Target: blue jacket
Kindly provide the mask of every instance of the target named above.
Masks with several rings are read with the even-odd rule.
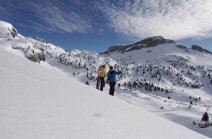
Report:
[[[109,82],[116,82],[116,74],[118,74],[118,75],[122,73],[120,72],[116,72],[114,69],[111,73],[110,70],[107,74]]]

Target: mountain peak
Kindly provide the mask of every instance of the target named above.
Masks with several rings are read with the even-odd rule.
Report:
[[[154,47],[161,44],[175,44],[175,41],[174,40],[166,39],[161,36],[152,36],[154,37],[150,37],[134,43],[133,44],[123,45],[114,45],[110,47],[109,48],[108,50],[100,54],[108,54],[112,52],[119,52],[123,53],[135,50],[138,50],[143,48]]]
[[[146,45],[146,46],[143,47],[152,47],[156,46],[160,44],[173,43],[175,43],[175,41],[168,39],[166,39],[161,36],[153,36],[155,37],[150,37],[143,40],[139,42],[136,43],[138,43]]]
[[[0,38],[21,38],[21,36],[18,32],[11,24],[4,21],[0,21]]]

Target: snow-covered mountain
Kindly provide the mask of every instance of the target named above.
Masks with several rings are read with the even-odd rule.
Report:
[[[22,57],[25,57],[34,62],[56,72],[74,79],[83,82],[83,83],[88,82],[90,86],[95,88],[97,74],[96,71],[99,65],[103,63],[107,65],[107,70],[110,65],[114,66],[116,70],[122,71],[122,75],[118,77],[118,80],[116,88],[115,97],[123,100],[133,105],[138,106],[149,111],[207,136],[212,138],[211,131],[211,127],[204,129],[199,128],[198,126],[192,125],[193,121],[199,121],[203,114],[207,109],[210,118],[212,114],[211,110],[212,102],[212,65],[210,61],[212,58],[212,53],[195,45],[190,49],[182,45],[175,44],[175,41],[166,39],[160,36],[148,38],[140,41],[133,44],[112,46],[106,51],[100,54],[88,51],[73,50],[69,52],[64,51],[61,47],[48,43],[37,37],[25,37],[19,34],[17,30],[10,24],[2,21],[0,21],[0,48],[16,54]],[[108,92],[109,87],[106,85],[104,92]],[[73,85],[73,80],[69,83]],[[11,60],[17,60],[11,58]]]
[[[2,139],[39,139],[56,139],[61,138],[68,139],[72,138],[81,139],[130,139],[141,139],[139,138],[153,139],[157,138],[162,139],[177,139],[181,138],[192,139],[205,139],[208,138],[184,127],[171,122],[133,105],[131,105],[117,98],[112,97],[66,76],[57,73],[53,71],[33,63],[25,59],[0,48],[0,70],[1,68],[0,79],[0,133]]]
[[[173,40],[167,40],[159,36],[157,37],[153,37],[128,45],[111,46],[107,51],[100,54],[100,56],[106,56],[110,57],[116,61],[119,69],[123,72],[123,76],[119,79],[124,93],[126,91],[134,92],[135,95],[144,93],[152,97],[153,100],[148,100],[147,104],[139,100],[134,102],[135,103],[148,110],[156,113],[166,118],[199,132],[199,131],[188,124],[186,119],[188,118],[195,120],[194,116],[197,112],[204,113],[204,111],[210,111],[212,106],[212,62],[211,64],[212,55],[210,51],[204,49],[199,46],[193,45],[191,49],[184,46],[176,44]],[[162,109],[166,109],[166,112],[158,113],[157,106],[159,108],[160,105]],[[163,101],[166,105],[159,103],[158,101]],[[131,99],[122,98],[129,102]],[[183,116],[185,120],[181,120]]]
[[[191,49],[184,47],[186,46],[178,45],[172,40],[167,40],[162,37],[152,37],[139,42],[133,44],[120,47],[121,46],[115,46],[111,47],[106,51],[99,56],[106,56],[110,57],[116,61],[119,69],[124,73],[120,81],[124,82],[130,86],[132,85],[136,88],[146,87],[145,91],[152,92],[159,87],[159,91],[163,90],[167,93],[171,92],[177,89],[182,90],[188,89],[201,90],[210,94],[210,90],[212,86],[212,66],[211,61],[212,57],[212,53],[198,46],[193,45]],[[138,50],[133,48],[138,48],[138,44],[140,47]],[[145,41],[147,44],[143,45]],[[126,82],[130,81],[131,84]],[[144,85],[148,82],[147,86]]]

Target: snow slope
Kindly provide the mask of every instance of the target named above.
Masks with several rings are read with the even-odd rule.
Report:
[[[48,68],[48,73],[42,75],[42,83],[45,84],[52,83],[52,86],[63,86],[64,82],[57,82],[55,77],[50,77],[51,81],[46,82],[50,75],[53,76],[59,76],[62,78],[71,78],[72,81],[66,81],[68,88],[71,85],[75,85],[77,81],[84,83],[88,80],[90,88],[95,88],[96,85],[97,69],[99,65],[105,63],[107,66],[107,70],[110,65],[115,66],[115,70],[121,70],[123,74],[118,77],[118,83],[120,83],[120,88],[116,85],[115,97],[135,106],[144,109],[190,129],[212,138],[212,127],[202,129],[192,124],[193,121],[201,122],[200,120],[204,112],[208,110],[209,117],[211,118],[212,114],[212,96],[211,92],[212,88],[208,74],[212,75],[212,68],[211,61],[212,57],[209,53],[197,51],[180,47],[172,41],[166,40],[169,44],[161,44],[154,47],[144,48],[132,51],[132,47],[126,49],[126,53],[114,52],[108,54],[110,55],[102,55],[94,52],[86,51],[74,50],[67,52],[58,46],[46,42],[42,39],[33,39],[33,37],[24,37],[17,33],[17,31],[11,24],[1,21],[0,24],[0,28],[2,36],[0,36],[0,49],[6,50],[24,58],[26,57],[32,61],[36,62],[36,69],[27,64],[31,62],[27,60],[21,60],[23,66],[25,65],[27,70],[29,67],[33,72],[33,78],[37,79],[36,74],[37,74],[36,70],[38,65]],[[9,30],[16,30],[17,35],[14,39]],[[107,94],[109,89],[108,84],[104,89],[104,93]],[[43,90],[39,86],[40,92],[48,92],[48,90]],[[15,59],[11,58],[14,63],[18,62],[16,57]],[[155,39],[160,40],[161,36]],[[194,105],[190,105],[191,100]],[[87,98],[87,94],[80,94],[86,96]],[[7,53],[12,57],[15,56]],[[60,98],[59,94],[55,95]],[[20,86],[18,83],[16,86]],[[37,83],[32,82],[36,85]],[[10,85],[14,86],[15,84]]]
[[[74,80],[33,63],[21,57],[19,57],[0,48],[0,70],[1,68],[0,77],[0,130],[1,138],[8,139],[17,138],[26,139],[30,138],[31,139],[71,138],[101,139],[108,138],[123,139],[128,138],[132,139],[141,138],[156,139],[154,138],[163,139],[167,138],[177,139],[181,138],[194,139],[206,139],[207,137],[194,132],[186,128],[154,115],[138,107],[129,104],[116,98],[110,96],[91,87]]]
[[[193,125],[192,126],[192,121],[202,122],[200,120],[204,112],[208,111],[210,119],[212,115],[212,83],[211,85],[212,66],[211,62],[212,56],[211,54],[184,48],[184,49],[177,47],[179,45],[172,43],[174,44],[165,44],[133,51],[122,53],[118,51],[105,55],[117,61],[117,68],[123,72],[123,77],[117,82],[121,84],[121,89],[117,88],[116,96],[129,103],[138,106],[188,128],[212,138],[212,127],[201,129]],[[192,101],[193,105],[189,105]],[[147,82],[149,86],[146,86]]]

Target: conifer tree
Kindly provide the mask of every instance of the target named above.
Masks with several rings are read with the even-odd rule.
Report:
[[[207,113],[208,112],[205,112],[202,118],[202,121],[206,121],[205,122],[209,121],[209,117]]]

